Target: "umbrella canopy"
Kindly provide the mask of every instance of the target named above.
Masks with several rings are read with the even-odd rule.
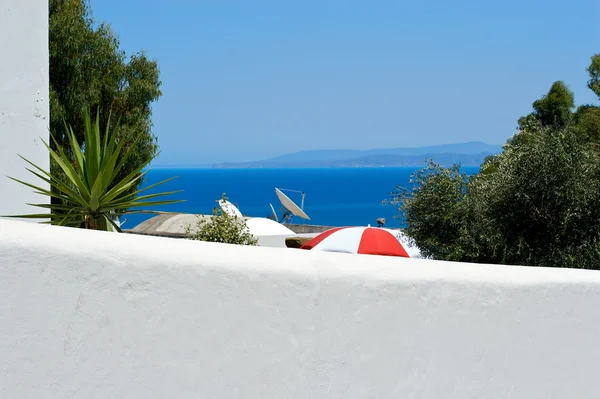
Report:
[[[409,257],[407,252],[394,233],[387,229],[368,227],[341,227],[328,230],[324,232],[302,245],[301,249],[362,254],[382,255],[389,256]]]

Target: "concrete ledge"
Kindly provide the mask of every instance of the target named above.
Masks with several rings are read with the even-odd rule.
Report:
[[[302,245],[307,242],[311,240],[313,237],[293,236],[294,237],[289,237],[285,239],[285,241],[286,247],[291,248],[301,248]]]
[[[597,339],[600,325],[596,310],[600,307],[600,273],[593,271],[475,265],[420,260],[240,246],[52,227],[0,219],[0,355],[3,361],[0,383],[0,397],[14,398],[27,397],[195,397],[460,398],[593,398],[600,390],[595,366],[600,355]]]
[[[290,224],[288,227],[296,233],[299,234],[316,234],[324,232],[330,229],[335,228],[335,226],[314,225],[306,224]]]

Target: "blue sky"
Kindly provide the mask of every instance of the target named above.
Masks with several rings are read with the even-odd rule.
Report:
[[[501,144],[514,132],[518,117],[530,112],[532,102],[546,92],[554,80],[564,80],[574,92],[577,104],[598,103],[586,86],[588,77],[585,70],[593,53],[600,53],[600,1],[480,1],[334,1],[118,0],[91,0],[95,19],[110,23],[128,54],[143,49],[160,63],[163,96],[154,106],[154,123],[162,153],[155,164],[201,164],[225,161],[247,161],[289,152],[314,149],[406,147],[473,141]]]

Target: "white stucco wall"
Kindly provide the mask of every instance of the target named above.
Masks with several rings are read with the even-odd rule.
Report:
[[[600,381],[597,377],[600,294],[600,272],[587,271],[475,265],[282,249],[232,246],[155,237],[84,231],[0,219],[0,398],[148,398],[492,398],[531,399],[599,397]]]
[[[36,183],[44,184],[25,170],[26,163],[16,155],[20,154],[45,169],[49,168],[49,155],[39,138],[41,137],[48,142],[49,112],[48,98],[49,94],[48,15],[48,7],[47,0],[0,0],[0,194],[0,216],[27,213],[42,213],[39,208],[28,207],[25,203],[49,203],[48,198],[33,194],[33,190],[9,180],[6,175]]]

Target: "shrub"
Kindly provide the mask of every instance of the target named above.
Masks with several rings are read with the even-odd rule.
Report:
[[[220,208],[214,208],[212,217],[206,219],[200,215],[195,229],[190,225],[186,226],[186,234],[189,239],[202,241],[254,246],[258,244],[258,240],[250,233],[244,218],[237,217],[226,213]],[[221,200],[227,200],[224,193]]]

